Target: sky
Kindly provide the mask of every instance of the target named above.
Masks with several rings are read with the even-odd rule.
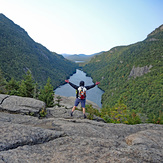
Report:
[[[66,53],[67,54],[85,54],[89,55],[103,51],[107,51],[116,46],[127,45],[142,41],[146,38],[148,34],[163,24],[163,0],[0,0],[0,13],[2,13],[25,30],[33,40],[43,45],[51,51],[60,54]]]

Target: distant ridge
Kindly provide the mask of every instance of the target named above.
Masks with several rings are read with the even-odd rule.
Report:
[[[74,62],[77,61],[81,61],[86,62],[90,61],[90,59],[96,55],[99,55],[105,51],[101,51],[103,52],[95,53],[90,55],[82,54],[62,54],[60,55],[65,56],[63,57],[69,60]]]

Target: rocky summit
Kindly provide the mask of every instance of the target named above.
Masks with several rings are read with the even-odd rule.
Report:
[[[59,108],[57,105],[52,108],[47,108],[48,113],[46,117],[41,119],[37,117],[38,111],[46,105],[41,101],[33,99],[14,96],[4,95],[0,94],[0,163],[75,163],[148,163],[161,163],[163,160],[163,126],[154,124],[124,125],[126,124],[109,124],[97,118],[93,120],[84,119],[81,111],[76,110],[73,117],[70,117],[71,108],[70,101],[67,97],[68,102],[64,99]],[[33,111],[35,116],[29,116]]]

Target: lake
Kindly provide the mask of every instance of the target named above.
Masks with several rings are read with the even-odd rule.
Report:
[[[93,83],[92,78],[87,76],[86,77],[86,73],[82,71],[77,69],[75,73],[71,76],[70,77],[69,81],[75,84],[75,85],[79,85],[79,84],[82,79],[85,83],[85,86],[92,85]],[[100,88],[99,90],[98,86],[95,86],[95,87],[87,91],[87,96],[86,98],[91,101],[95,103],[101,108],[102,104],[101,106],[101,100],[102,94],[104,93]],[[63,85],[59,87],[55,90],[55,94],[57,95],[64,96],[68,97],[73,96],[75,97],[76,95],[76,90],[70,86],[70,85],[66,83],[66,84]]]

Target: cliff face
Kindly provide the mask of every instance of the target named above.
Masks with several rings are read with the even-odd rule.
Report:
[[[66,105],[66,101],[64,100],[65,106],[51,108],[47,108],[48,113],[47,117],[43,119],[39,119],[35,117],[24,115],[30,113],[30,108],[37,113],[44,105],[42,102],[34,99],[18,97],[14,96],[0,95],[0,159],[0,163],[31,162],[71,162],[112,162],[134,162],[147,162],[160,163],[163,159],[163,125],[147,124],[134,125],[114,124],[108,124],[101,121],[93,121],[83,118],[82,112],[76,110],[72,119],[70,116],[71,106]]]
[[[141,76],[142,76],[147,73],[151,71],[149,70],[153,67],[152,66],[151,64],[148,68],[148,66],[141,67],[137,67],[137,69],[134,65],[130,73],[129,78],[134,77],[135,78]]]

